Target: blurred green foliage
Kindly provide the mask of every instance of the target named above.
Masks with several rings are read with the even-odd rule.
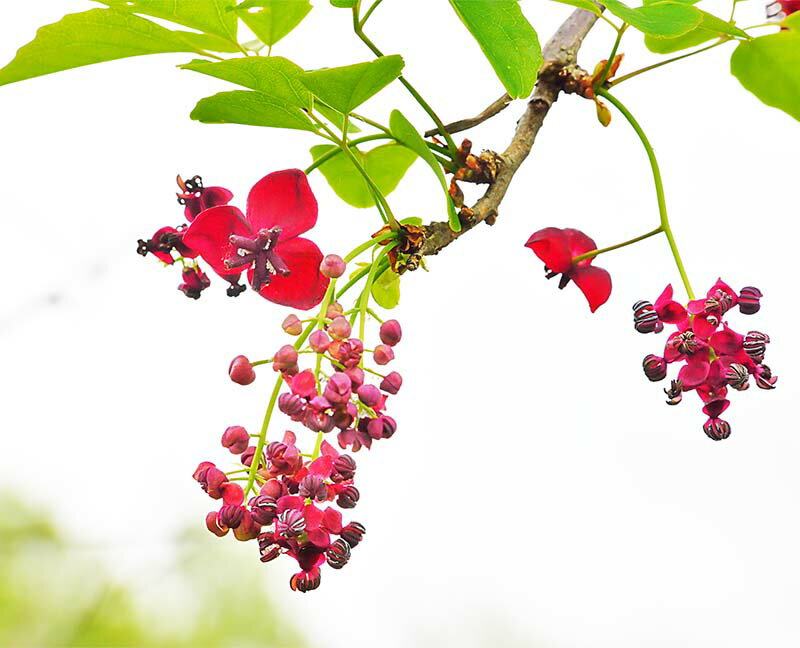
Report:
[[[34,647],[170,647],[299,647],[306,644],[291,623],[275,609],[263,586],[263,571],[249,561],[243,565],[236,560],[236,552],[227,552],[194,533],[178,542],[178,554],[172,566],[150,574],[148,565],[141,565],[142,584],[117,583],[91,546],[79,547],[67,543],[46,516],[25,506],[9,495],[0,493],[0,646],[17,648]],[[125,547],[111,549],[124,552]]]

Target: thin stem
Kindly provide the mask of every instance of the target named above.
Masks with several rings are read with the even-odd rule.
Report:
[[[437,127],[446,140],[448,149],[453,158],[456,154],[457,148],[451,136],[447,131],[442,120],[438,116],[432,108],[412,85],[402,75],[397,78],[401,83],[434,122]],[[364,33],[359,23],[358,6],[353,6],[353,27],[356,34],[373,53],[378,57],[382,57],[383,53],[375,45]]]
[[[599,78],[594,85],[598,86],[602,85],[606,80],[613,65],[615,57],[624,34],[628,26],[627,22],[623,24],[618,30],[617,35],[610,54]]]
[[[723,38],[710,45],[694,51],[665,60],[645,67],[622,76],[608,82],[608,88],[617,85],[622,82],[646,72],[650,71],[671,63],[705,52],[731,40],[730,38]]]
[[[605,98],[616,107],[629,123],[636,133],[645,149],[649,160],[655,184],[660,220],[660,227],[666,235],[677,267],[689,299],[695,299],[694,294],[672,232],[668,217],[662,178],[659,166],[653,149],[646,135],[639,124],[627,108],[615,97],[603,88],[598,88],[597,94]]]
[[[259,434],[255,452],[253,456],[244,492],[246,498],[252,487],[255,480],[256,473],[258,469],[263,450],[266,443],[267,432],[271,418],[273,412],[283,383],[283,378],[279,375],[275,383],[265,414]],[[310,326],[306,330],[310,333]]]
[[[359,114],[351,112],[349,116],[371,126],[391,136],[391,132],[388,128],[377,122],[373,120]]]
[[[595,257],[601,254],[608,252],[627,246],[631,245],[663,232],[664,231],[660,225],[659,227],[647,233],[621,243],[604,248],[596,249],[573,258],[571,262],[576,263],[584,260]]]
[[[363,17],[358,24],[360,28],[364,28],[363,27],[377,7],[380,5],[383,0],[375,0],[375,1]]]
[[[321,156],[305,169],[305,174],[307,175],[332,158],[342,153],[341,148],[336,148]],[[348,142],[348,147],[355,147],[363,143],[376,140],[391,139],[391,137],[383,134],[372,134],[374,135],[365,136]]]
[[[360,298],[359,315],[359,337],[363,340],[364,336],[367,310],[372,286],[377,275],[377,271],[382,257],[386,255],[392,246],[387,245],[380,250],[371,263],[368,276]]]

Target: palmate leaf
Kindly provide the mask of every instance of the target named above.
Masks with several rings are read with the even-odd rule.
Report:
[[[178,34],[134,14],[99,8],[66,16],[57,22],[40,28],[33,41],[19,49],[14,59],[0,71],[0,85],[95,63],[149,54],[194,51],[192,45]]]
[[[301,77],[302,83],[318,98],[339,112],[345,114],[349,113],[400,76],[404,63],[402,57],[397,55],[379,57],[373,61],[340,67],[328,68],[307,72]]]
[[[371,292],[373,298],[379,307],[389,310],[394,308],[399,304],[400,298],[400,275],[394,272],[390,268],[386,268],[375,280],[372,285]]]
[[[241,19],[265,45],[272,46],[293,30],[311,10],[312,6],[309,0],[246,0],[235,7],[234,11]]]
[[[537,33],[522,13],[517,0],[450,0],[450,4],[478,43],[509,95],[513,98],[527,97],[531,93],[543,60]]]
[[[778,33],[763,36],[739,43],[731,58],[731,71],[744,87],[766,104],[783,111],[800,121],[800,14],[795,14],[784,21],[784,25],[789,28]]]
[[[701,11],[693,6],[691,2],[669,1],[648,3],[638,8],[632,8],[619,0],[599,0],[610,12],[643,33],[658,37],[677,37],[687,33],[699,26],[703,19]]]
[[[645,43],[649,50],[655,53],[668,54],[700,45],[714,39],[726,36],[746,38],[747,34],[733,24],[725,21],[705,11],[699,10],[701,14],[701,21],[699,25],[685,34],[675,37],[657,37],[645,34]]]
[[[227,39],[235,42],[237,33],[237,16],[229,10],[236,4],[235,0],[94,0],[117,10],[141,14],[163,19]]]
[[[200,122],[222,124],[229,123],[310,131],[315,132],[315,127],[304,112],[300,108],[276,98],[253,91],[231,91],[217,94],[199,101],[191,114],[191,118]]]
[[[400,181],[417,157],[416,153],[403,146],[396,144],[385,144],[364,152],[350,148],[365,170],[384,196],[389,194],[396,188]],[[334,191],[343,201],[355,207],[364,208],[375,206],[375,202],[366,181],[349,158],[341,152],[318,167]],[[319,145],[311,148],[310,152],[315,160],[339,147],[332,145]]]

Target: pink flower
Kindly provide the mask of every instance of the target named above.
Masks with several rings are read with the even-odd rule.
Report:
[[[245,268],[252,287],[263,297],[275,303],[305,310],[312,308],[321,302],[330,280],[319,271],[322,255],[315,243],[298,236],[313,227],[317,219],[317,203],[302,170],[290,169],[269,174],[256,183],[248,196],[246,216],[233,206],[219,206],[201,211],[183,235],[184,243],[199,253],[215,272],[233,284]]]
[[[219,186],[203,187],[202,177],[196,175],[185,182],[179,174],[176,181],[181,191],[177,195],[179,204],[185,205],[184,214],[187,222],[191,223],[203,210],[216,206],[227,205],[233,197],[233,193],[227,189]]]
[[[575,263],[573,259],[597,248],[595,242],[581,231],[574,229],[562,229],[550,227],[535,232],[528,240],[526,244],[545,264],[548,279],[560,274],[559,288],[563,289],[572,279],[584,295],[593,313],[608,300],[612,287],[611,277],[606,270],[591,265],[594,258],[589,258]]]

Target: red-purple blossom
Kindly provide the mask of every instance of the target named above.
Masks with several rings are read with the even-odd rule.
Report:
[[[768,19],[777,18],[788,16],[796,12],[800,11],[800,0],[774,0],[766,5],[767,15]]]
[[[559,288],[563,289],[570,281],[574,281],[587,300],[593,313],[608,300],[612,287],[611,277],[607,271],[592,265],[593,257],[574,262],[575,258],[597,249],[595,242],[581,231],[574,229],[563,229],[551,227],[536,231],[528,240],[526,244],[546,266],[547,278],[552,278],[560,274]]]
[[[313,227],[317,219],[317,203],[302,170],[290,169],[269,174],[256,183],[248,195],[246,216],[234,206],[219,206],[202,211],[184,233],[184,242],[199,253],[217,274],[234,284],[243,270],[247,270],[248,279],[254,289],[265,298],[276,303],[304,310],[310,309],[321,302],[330,280],[320,272],[322,254],[316,244],[298,236]]]
[[[227,205],[233,197],[233,193],[226,188],[215,186],[204,188],[201,176],[196,175],[185,182],[179,174],[177,178],[177,183],[181,191],[176,194],[180,205],[185,205],[184,214],[187,222],[191,223],[204,210],[216,206]]]
[[[210,278],[198,267],[192,266],[188,266],[183,269],[182,275],[183,283],[178,286],[178,289],[184,293],[188,297],[194,299],[198,299],[203,291],[211,285]]]

